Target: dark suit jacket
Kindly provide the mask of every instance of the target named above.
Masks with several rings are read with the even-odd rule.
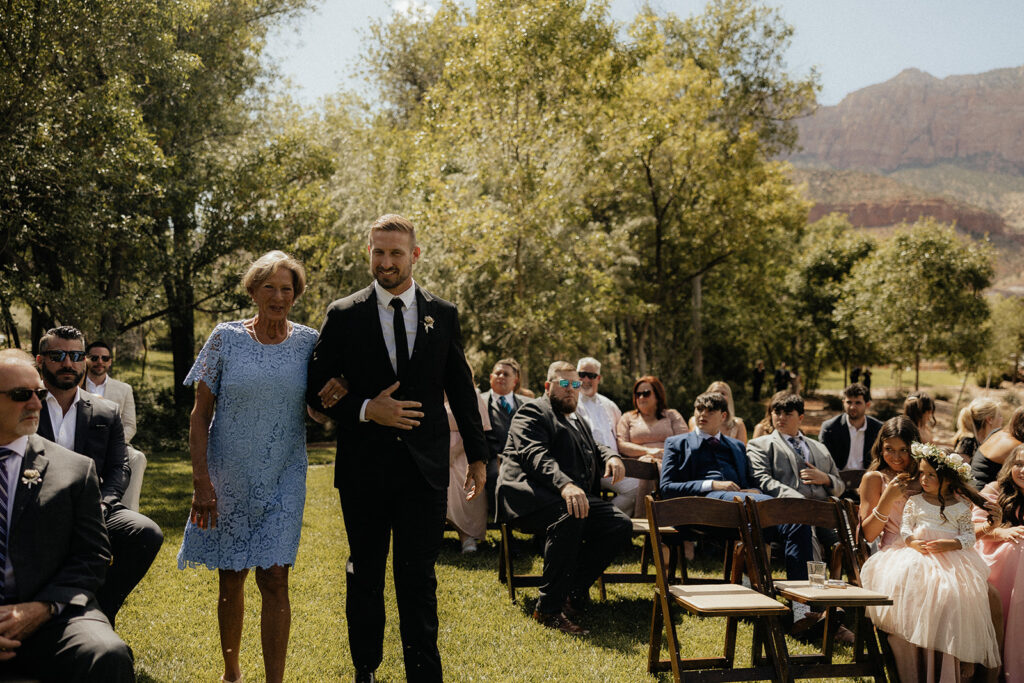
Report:
[[[618,456],[608,448],[595,442],[588,424],[581,420],[579,431],[585,444],[583,452],[577,450],[566,415],[556,415],[547,395],[523,404],[513,417],[506,446],[503,452],[497,487],[498,511],[507,519],[514,519],[562,501],[560,489],[572,482],[591,495],[600,495],[600,480],[609,459]]]
[[[124,436],[124,431],[117,404],[83,390],[77,408],[74,452],[87,456],[94,461],[100,480],[101,499],[109,508],[120,502],[131,475]],[[55,440],[47,406],[40,413],[38,434],[48,440]]]
[[[818,440],[825,445],[839,469],[844,469],[849,458],[850,442],[848,417],[844,412],[822,423]],[[862,462],[865,469],[870,462],[871,448],[876,440],[882,424],[878,419],[866,415],[867,425],[865,436]]]
[[[703,482],[708,479],[708,472],[700,470],[691,456],[702,445],[702,439],[695,430],[684,434],[674,435],[665,441],[660,484],[661,491],[665,498],[684,496],[702,496],[707,493],[702,490]],[[730,449],[739,481],[735,482],[742,489],[751,488],[755,486],[749,461],[746,456],[743,443],[738,440],[722,435],[720,441]]]
[[[19,481],[10,523],[9,550],[16,586],[11,602],[41,601],[95,607],[94,593],[102,585],[111,556],[99,503],[99,486],[94,463],[88,458],[74,453],[36,435],[30,435],[22,464],[21,477],[28,470],[37,470],[39,483],[31,487]]]
[[[516,396],[512,414],[507,413],[498,403],[492,391],[488,390],[481,395],[487,403],[491,429],[486,435],[492,460],[501,454],[505,447],[509,430],[513,417],[526,399],[522,396]]]
[[[379,317],[375,289],[372,284],[365,289],[332,303],[329,307],[309,364],[307,398],[309,404],[334,419],[338,427],[337,465],[342,465],[347,459],[371,457],[382,449],[392,449],[397,439],[404,443],[425,479],[437,490],[447,487],[449,479],[449,425],[443,402],[446,393],[463,440],[468,462],[487,461],[488,453],[476,392],[464,353],[456,307],[417,286],[416,295],[419,322],[407,377],[401,378],[401,387],[392,395],[395,399],[420,401],[424,415],[415,429],[404,431],[358,420],[363,401],[374,397],[398,380],[387,353]],[[343,376],[348,383],[348,393],[332,408],[324,409],[317,394],[330,377]],[[335,485],[339,486],[347,468],[336,466]],[[430,330],[425,321],[432,318]]]

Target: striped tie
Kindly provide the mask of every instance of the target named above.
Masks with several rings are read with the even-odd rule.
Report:
[[[8,538],[8,511],[9,507],[7,459],[16,453],[8,448],[0,448],[0,603],[2,603],[5,592],[5,579],[7,560]]]

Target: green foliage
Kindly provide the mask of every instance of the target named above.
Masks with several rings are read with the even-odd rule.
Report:
[[[990,252],[987,245],[960,239],[951,227],[926,219],[884,241],[871,255],[852,268],[850,278],[858,286],[846,288],[846,295],[836,304],[835,317],[840,323],[864,331],[887,360],[917,368],[922,358],[944,358],[957,367],[976,367],[988,342],[984,323],[989,319],[989,307],[981,292],[991,284],[993,272]]]

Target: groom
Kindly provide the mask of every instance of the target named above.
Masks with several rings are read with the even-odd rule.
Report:
[[[373,681],[382,658],[385,612],[383,595],[389,536],[394,535],[394,575],[406,676],[409,681],[442,681],[442,669],[437,643],[438,626],[435,570],[445,521],[449,470],[449,428],[443,403],[446,395],[464,441],[476,496],[485,490],[487,448],[469,366],[465,359],[456,307],[417,286],[411,271],[420,254],[412,224],[400,215],[382,215],[370,228],[368,250],[374,282],[369,287],[330,304],[309,364],[307,400],[312,407],[334,418],[338,431],[335,484],[339,491],[350,551],[347,567],[346,612],[350,647],[357,681]],[[335,404],[322,402],[317,392],[332,377],[344,377],[348,389]]]

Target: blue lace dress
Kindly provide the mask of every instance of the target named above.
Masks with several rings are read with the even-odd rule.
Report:
[[[231,570],[294,564],[299,543],[304,503],[307,462],[304,419],[307,364],[318,333],[309,327],[294,324],[290,337],[278,345],[264,345],[254,340],[239,322],[220,323],[211,334],[184,382],[204,381],[216,398],[215,412],[210,429],[207,454],[209,474],[217,497],[218,520],[215,529],[200,529],[189,520],[177,559],[179,568],[194,566]]]

